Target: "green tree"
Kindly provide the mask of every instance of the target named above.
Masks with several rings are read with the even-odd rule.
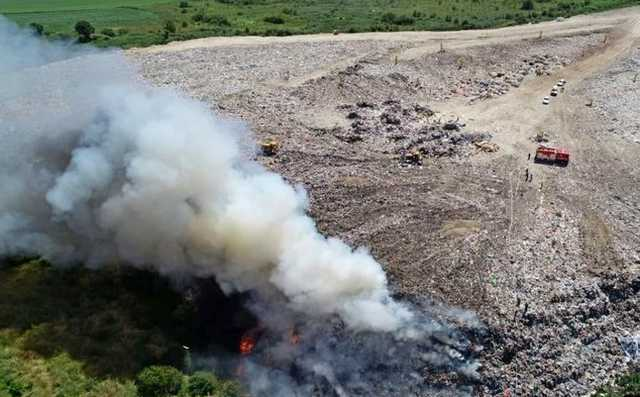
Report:
[[[530,11],[534,9],[534,4],[532,0],[525,0],[522,2],[521,9],[523,10]]]
[[[87,21],[82,20],[76,23],[75,27],[75,31],[77,32],[80,37],[79,38],[81,42],[87,42],[91,41],[91,35],[95,32],[95,28]]]
[[[241,389],[237,382],[229,381],[223,381],[218,384],[216,388],[216,392],[214,394],[215,397],[238,397],[243,396]]]
[[[114,37],[116,36],[116,32],[112,29],[110,28],[106,28],[101,31],[101,33],[104,35],[110,37]]]
[[[29,26],[36,34],[40,36],[41,35],[44,33],[44,26],[38,23],[33,22],[29,24]]]
[[[146,368],[138,374],[135,383],[138,390],[138,394],[142,397],[163,397],[175,395],[179,393],[182,386],[183,378],[183,374],[175,368],[168,366],[151,366]]]
[[[203,397],[213,395],[217,385],[218,379],[212,374],[204,372],[197,372],[189,378],[188,382],[187,391],[190,397]]]
[[[170,33],[175,33],[176,31],[176,26],[174,22],[169,20],[168,22],[167,20],[164,26],[164,30]]]
[[[268,16],[263,19],[263,20],[268,23],[275,24],[284,24],[284,19],[278,16]]]
[[[105,380],[93,386],[92,390],[87,393],[82,395],[82,397],[137,397],[136,388],[134,384],[130,382],[124,383],[119,383],[114,380]]]

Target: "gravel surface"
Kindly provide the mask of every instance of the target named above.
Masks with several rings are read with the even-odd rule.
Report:
[[[269,81],[286,81],[302,77],[319,70],[330,67],[337,62],[379,51],[384,52],[398,44],[393,42],[379,41],[360,41],[358,42],[328,42],[277,44],[269,46],[244,46],[232,48],[219,47],[213,48],[199,48],[182,51],[157,52],[152,54],[134,53],[130,55],[141,67],[143,76],[156,84],[177,87],[197,99],[207,101],[216,101],[227,95],[254,88],[261,83]]]
[[[640,144],[640,119],[636,110],[640,108],[640,49],[635,49],[631,55],[617,62],[605,72],[600,74],[589,80],[585,87],[585,91],[591,94],[587,103],[592,103],[592,108],[609,124],[605,133],[618,135],[629,141]]]
[[[408,81],[415,81],[428,93],[430,98],[439,101],[458,96],[468,98],[472,101],[503,95],[514,87],[518,87],[528,75],[548,75],[562,67],[570,64],[585,54],[601,46],[605,34],[591,35],[540,40],[535,39],[523,41],[517,45],[494,45],[475,48],[463,51],[449,50],[444,45],[444,52],[426,55],[395,69],[393,73],[401,75]],[[392,77],[388,65],[380,63],[366,64],[361,73],[379,78],[387,76]]]

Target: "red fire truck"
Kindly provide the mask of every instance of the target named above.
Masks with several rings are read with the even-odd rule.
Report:
[[[539,146],[536,151],[536,154],[534,160],[538,163],[544,163],[555,164],[561,166],[567,166],[569,162],[570,154],[566,149],[552,148],[551,147]]]

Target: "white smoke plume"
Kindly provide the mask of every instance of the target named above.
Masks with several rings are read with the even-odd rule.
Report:
[[[39,255],[56,264],[82,263],[96,267],[117,262],[154,269],[169,276],[215,276],[226,292],[277,288],[287,299],[289,308],[312,315],[339,315],[351,329],[398,331],[411,322],[411,312],[391,299],[383,269],[363,247],[354,250],[338,239],[321,236],[306,211],[308,203],[305,192],[249,159],[253,149],[246,129],[240,123],[221,120],[202,104],[144,83],[119,51],[102,51],[46,42],[0,18],[0,197],[0,255]]]

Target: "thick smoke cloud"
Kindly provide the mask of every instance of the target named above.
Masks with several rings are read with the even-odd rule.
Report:
[[[253,149],[246,129],[241,124],[220,120],[203,105],[172,92],[147,86],[118,51],[102,52],[68,45],[48,43],[18,28],[0,17],[0,137],[3,146],[0,155],[0,255],[40,255],[57,264],[83,263],[95,267],[113,263],[125,263],[140,267],[151,267],[166,275],[190,277],[215,276],[227,292],[274,288],[287,298],[289,308],[312,315],[339,315],[351,329],[398,331],[411,321],[412,313],[390,298],[385,273],[364,248],[354,250],[339,240],[319,235],[312,219],[305,214],[308,205],[305,192],[248,159]]]

